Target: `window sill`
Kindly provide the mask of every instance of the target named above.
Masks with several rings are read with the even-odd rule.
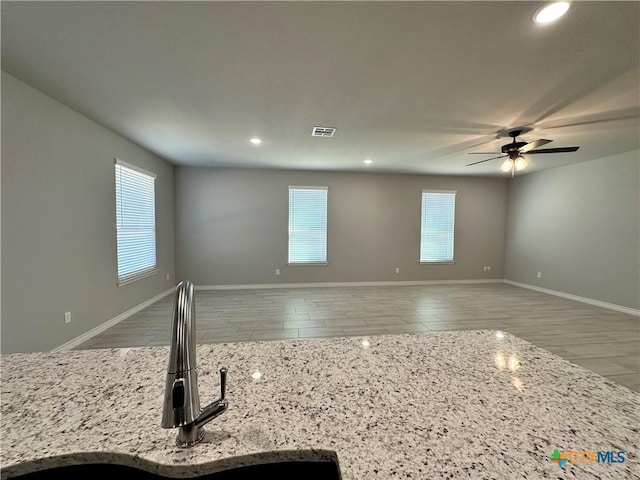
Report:
[[[454,264],[457,262],[454,260],[450,261],[421,261],[420,264],[423,265],[445,265]]]
[[[135,273],[118,279],[117,284],[119,287],[136,282],[137,281],[157,274],[159,271],[155,266],[154,268]]]
[[[292,267],[299,266],[327,266],[329,262],[305,262],[307,263],[301,262],[297,262],[295,263],[288,263],[287,266],[294,266]]]

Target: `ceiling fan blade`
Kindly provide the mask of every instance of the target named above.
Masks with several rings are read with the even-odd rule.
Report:
[[[491,155],[496,153],[498,152],[468,152],[468,154],[474,154]]]
[[[575,152],[576,151],[581,147],[566,147],[552,148],[536,150],[531,150],[527,152],[528,154],[553,153]]]
[[[475,164],[483,163],[488,161],[497,159],[502,158],[508,156],[503,154],[503,155],[479,161],[468,164],[465,166],[477,165]]]
[[[535,141],[527,143],[526,145],[519,149],[520,154],[521,153],[525,153],[552,142],[552,140],[542,139],[540,139]]]

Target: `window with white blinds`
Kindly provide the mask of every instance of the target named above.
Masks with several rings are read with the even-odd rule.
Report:
[[[455,205],[456,191],[444,191],[422,190],[422,197],[420,262],[426,263],[449,262],[454,262],[454,239]]]
[[[289,231],[288,264],[325,264],[327,260],[327,197],[328,187],[319,186],[315,187],[305,187],[289,186]]]
[[[124,285],[153,274],[157,272],[156,265],[155,194],[155,175],[116,159],[115,172],[117,252],[118,285]]]

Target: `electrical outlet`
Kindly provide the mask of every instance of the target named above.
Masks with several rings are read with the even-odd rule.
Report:
[[[65,312],[64,316],[64,320],[65,324],[67,324],[71,323],[71,312]]]
[[[491,270],[491,266],[487,266],[487,271],[490,272]]]
[[[276,269],[275,272],[276,276],[280,275],[280,269]]]
[[[166,275],[166,279],[167,281],[170,280],[170,275],[168,272]]]
[[[395,272],[397,274],[401,273],[400,272],[400,268],[398,267],[396,267]]]
[[[490,272],[491,270],[491,266],[484,266],[483,269],[484,272]]]
[[[541,272],[537,272],[537,278],[540,279],[542,278],[542,274]]]

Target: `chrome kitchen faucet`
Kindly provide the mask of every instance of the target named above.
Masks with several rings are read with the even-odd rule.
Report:
[[[204,425],[226,411],[228,407],[228,402],[225,397],[227,371],[224,367],[220,369],[220,381],[221,397],[202,409],[200,405],[197,377],[195,341],[195,309],[194,288],[191,281],[183,281],[177,286],[176,291],[172,323],[172,329],[169,358],[166,378],[162,420],[162,428],[179,428],[176,441],[176,445],[182,448],[190,447],[201,441],[204,436]]]

